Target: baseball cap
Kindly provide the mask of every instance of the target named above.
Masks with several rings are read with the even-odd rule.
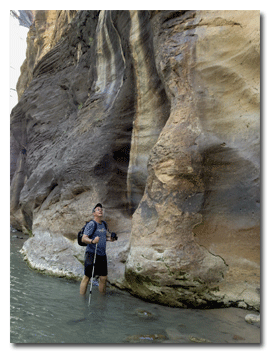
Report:
[[[92,213],[94,213],[94,212],[97,207],[101,207],[102,209],[102,204],[101,203],[97,203],[95,207],[93,208]]]

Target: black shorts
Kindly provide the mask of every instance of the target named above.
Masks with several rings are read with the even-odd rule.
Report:
[[[106,254],[105,256],[96,255],[96,259],[94,269],[94,276],[107,276],[108,271],[107,270],[107,258]],[[94,257],[94,253],[85,253],[85,261],[84,272],[85,276],[89,277],[90,278],[92,277],[93,265]]]

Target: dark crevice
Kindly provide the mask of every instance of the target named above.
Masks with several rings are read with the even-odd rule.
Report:
[[[186,10],[181,10],[179,11],[168,11],[168,15],[167,16],[164,20],[163,23],[168,22],[170,20],[177,18],[181,16],[188,11]]]

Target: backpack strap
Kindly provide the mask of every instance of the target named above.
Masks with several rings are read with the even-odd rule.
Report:
[[[88,223],[93,222],[94,223],[94,227],[91,235],[89,236],[92,236],[95,232],[97,228],[97,224],[95,220],[92,220]]]
[[[89,223],[92,221],[93,221],[95,225],[94,228],[94,229],[91,235],[93,235],[97,228],[97,222],[95,220],[91,220]],[[108,230],[107,223],[106,222],[102,220],[102,224],[104,225],[106,230]]]
[[[104,221],[101,222],[104,224],[106,230],[108,230],[107,223]]]
[[[77,236],[77,241],[80,246],[87,246],[87,244],[83,242],[82,243],[82,239],[84,232],[85,228],[89,222],[93,221],[94,223],[94,227],[91,235],[89,236],[92,236],[95,232],[97,228],[97,224],[95,220],[91,220],[91,221],[88,222],[87,221],[86,223],[82,229],[80,230]],[[105,221],[104,223],[106,224]]]
[[[94,224],[94,228],[91,235],[89,236],[92,236],[95,232],[97,228],[97,222],[94,220],[92,220],[87,223],[93,222]],[[104,224],[106,231],[108,228],[107,227],[107,223],[104,221],[102,221],[102,224]]]

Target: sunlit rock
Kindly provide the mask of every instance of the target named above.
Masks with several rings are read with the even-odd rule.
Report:
[[[255,324],[260,325],[260,315],[251,314],[247,314],[249,315],[246,315],[245,320],[247,323],[251,324]]]

